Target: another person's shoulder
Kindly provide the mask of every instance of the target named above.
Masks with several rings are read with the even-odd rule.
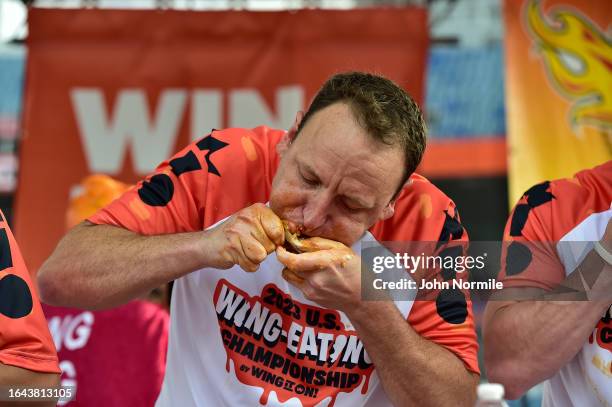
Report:
[[[606,203],[609,209],[612,198],[612,160],[592,168],[581,171],[575,174],[573,178],[564,180],[557,181],[557,188],[569,187],[570,185],[580,187],[578,188],[572,188],[577,199],[587,198],[594,205],[599,208]]]
[[[588,219],[599,214],[610,210],[612,199],[612,160],[590,169],[582,170],[570,178],[565,178],[542,182],[531,187],[525,191],[513,209],[506,228],[504,239],[522,237],[528,240],[545,241],[558,241]]]

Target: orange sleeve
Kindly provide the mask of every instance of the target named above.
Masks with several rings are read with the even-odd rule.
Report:
[[[178,233],[199,230],[203,222],[202,211],[203,207],[202,196],[207,188],[208,175],[201,165],[205,164],[202,152],[198,146],[203,146],[207,139],[215,153],[228,145],[211,135],[198,142],[189,145],[170,159],[163,162],[158,166],[155,172],[147,177],[110,204],[88,219],[91,223],[118,226],[142,234],[151,235],[167,233]]]
[[[516,204],[506,225],[503,240],[500,279],[506,287],[535,287],[550,291],[558,287],[573,270],[567,267],[575,267],[571,261],[567,264],[565,254],[574,250],[570,248],[575,241],[584,241],[580,233],[572,235],[574,231],[580,230],[582,223],[595,214],[609,210],[612,193],[612,160],[599,166],[578,172],[571,178],[543,182],[528,189]],[[592,230],[596,227],[592,225],[587,229]]]
[[[478,359],[478,346],[471,301],[454,293],[434,301],[416,301],[409,315],[408,320],[413,329],[423,337],[447,349],[456,355],[464,364],[469,371],[480,374]]]
[[[272,167],[270,153],[284,132],[261,127],[250,130],[240,129],[216,130],[202,139],[187,146],[170,159],[160,164],[156,171],[109,205],[88,219],[91,223],[118,226],[145,235],[189,232],[202,230],[218,221],[255,202],[266,202],[269,191]]]
[[[450,255],[454,257],[465,253],[469,239],[466,231],[461,223],[458,211],[453,201],[422,176],[413,173],[410,185],[406,187],[396,202],[394,216],[388,220],[376,225],[372,232],[379,241],[415,242],[430,251],[442,256]],[[419,335],[451,351],[462,361],[467,369],[475,373],[480,374],[477,357],[478,345],[471,301],[468,292],[452,288],[424,293],[420,290],[406,320]],[[467,275],[448,270],[436,270],[435,274],[426,276],[428,280],[435,279],[449,281],[458,277]]]
[[[26,267],[16,242],[3,216],[0,211],[0,362],[5,364],[40,372],[53,373],[61,373],[59,368],[57,354],[39,300],[33,280]]]
[[[556,243],[561,236],[554,236],[553,224],[560,230],[564,229],[562,222],[573,219],[573,215],[564,217],[557,213],[557,199],[561,192],[558,183],[566,181],[547,181],[532,187],[524,193],[512,211],[505,228],[503,241],[500,273],[497,280],[503,281],[505,287],[532,287],[551,290],[566,278],[565,271],[556,251]]]
[[[469,371],[480,374],[477,355],[478,351],[478,344],[472,308],[472,303],[468,291],[454,288],[450,288],[427,293],[417,296],[407,320],[414,330],[423,337],[445,348],[455,354],[464,364]],[[469,239],[466,231],[460,221],[459,213],[453,202],[449,200],[441,215],[436,218],[431,219],[429,227],[439,231],[436,254],[440,256],[465,256]],[[438,275],[427,277],[431,279],[436,278],[440,280],[449,281],[458,278],[467,279],[467,272],[459,273],[453,270],[439,270]],[[445,202],[440,202],[436,205],[441,209]]]

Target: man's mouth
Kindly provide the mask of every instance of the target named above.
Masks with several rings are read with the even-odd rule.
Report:
[[[287,220],[283,220],[283,225],[285,233],[285,241],[284,248],[290,252],[295,253],[300,253],[304,252],[301,235],[303,231],[303,226]]]

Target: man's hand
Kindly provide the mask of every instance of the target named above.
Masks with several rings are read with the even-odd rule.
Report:
[[[361,259],[350,248],[341,243],[327,239],[315,237],[303,240],[304,246],[309,248],[309,253],[296,254],[290,253],[281,246],[276,249],[277,259],[287,267],[283,271],[283,277],[302,291],[304,297],[325,307],[342,311],[356,307],[361,301]]]
[[[227,269],[235,265],[240,265],[242,269],[248,272],[256,272],[260,263],[279,245],[284,244],[284,230],[281,219],[268,207],[260,203],[257,203],[239,211],[226,221],[207,232],[207,250],[209,258],[209,266],[221,269]]]

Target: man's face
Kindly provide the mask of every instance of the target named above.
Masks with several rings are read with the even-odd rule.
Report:
[[[393,213],[393,204],[391,200],[399,185],[403,174],[404,160],[402,150],[397,146],[390,146],[373,139],[357,122],[350,107],[344,103],[336,103],[312,115],[297,138],[287,148],[281,148],[281,161],[273,182],[269,205],[280,217],[304,226],[304,233],[309,236],[317,236],[336,240],[351,246],[377,221],[390,217]]]

